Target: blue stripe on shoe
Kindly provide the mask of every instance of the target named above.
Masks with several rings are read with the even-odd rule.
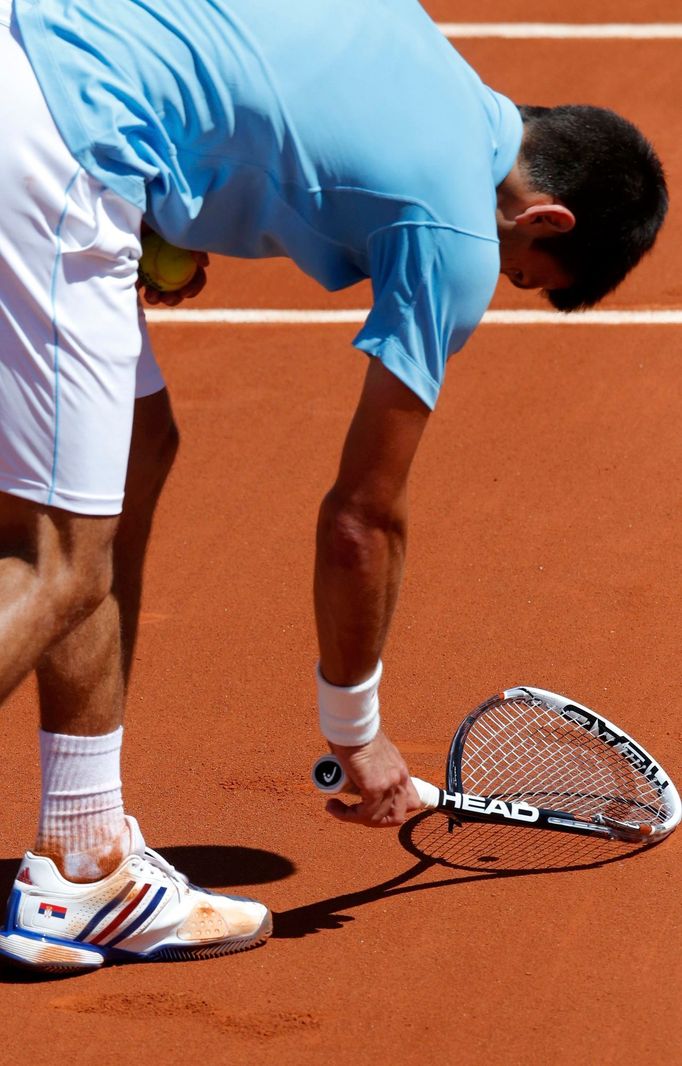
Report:
[[[160,887],[150,902],[142,913],[125,929],[104,945],[101,946],[106,949],[111,948],[134,933],[158,907],[167,891],[166,887]]]
[[[7,901],[4,931],[9,932],[17,928],[17,915],[20,899],[22,894],[20,890],[13,888]]]
[[[99,923],[117,906],[124,900],[130,891],[135,886],[135,881],[129,881],[119,894],[107,903],[104,907],[99,910],[81,932],[74,939],[75,942],[83,942],[94,930]]]

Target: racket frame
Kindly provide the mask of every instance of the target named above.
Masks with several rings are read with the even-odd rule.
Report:
[[[569,813],[548,808],[536,808],[539,816],[530,824],[536,828],[595,835],[622,841],[654,843],[670,833],[682,819],[682,804],[679,794],[666,773],[647,751],[628,734],[604,717],[578,702],[545,689],[529,686],[515,686],[487,699],[470,713],[459,726],[451,743],[446,764],[446,788],[439,800],[438,808],[451,813],[455,821],[497,821],[503,824],[520,824],[519,820],[510,816],[497,819],[484,812],[471,812],[469,803],[464,810],[452,801],[452,797],[467,796],[462,787],[462,762],[465,743],[471,729],[484,713],[502,700],[539,700],[565,719],[582,727],[594,737],[623,756],[656,790],[670,812],[665,821],[657,825],[631,823],[599,815],[593,820],[580,818]]]

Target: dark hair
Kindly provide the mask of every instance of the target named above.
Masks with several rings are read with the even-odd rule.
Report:
[[[577,222],[570,232],[537,241],[539,246],[552,255],[575,280],[569,288],[545,292],[554,307],[565,312],[591,306],[615,288],[653,245],[669,206],[664,171],[653,147],[633,124],[610,110],[585,105],[565,105],[551,108],[526,106],[519,107],[525,125],[519,161],[534,191],[547,193],[572,211]]]

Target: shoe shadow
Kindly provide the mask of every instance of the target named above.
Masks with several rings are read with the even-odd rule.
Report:
[[[295,873],[296,867],[288,858],[276,853],[259,849],[235,846],[203,845],[188,845],[155,849],[169,862],[188,877],[193,884],[209,888],[232,888],[248,885],[264,884],[285,879]]]
[[[283,855],[263,850],[237,846],[189,845],[156,849],[164,858],[189,878],[190,882],[196,885],[213,889],[230,889],[269,883],[289,877],[296,871],[295,864]],[[68,979],[88,975],[81,973],[60,975],[44,974],[28,969],[18,968],[0,958],[0,984],[26,984]],[[8,897],[19,867],[20,857],[10,859],[0,859],[0,899]]]

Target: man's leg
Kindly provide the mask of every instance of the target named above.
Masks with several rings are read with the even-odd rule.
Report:
[[[90,735],[113,731],[123,722],[123,693],[129,680],[139,618],[144,562],[155,509],[178,447],[178,434],[173,418],[167,390],[136,400],[124,504],[113,543],[113,574],[112,593],[94,614],[46,652],[37,666],[42,729],[52,732],[79,735]],[[116,665],[116,669],[102,669],[102,661]]]
[[[87,676],[82,677],[77,725],[86,720],[87,703],[89,732],[111,732],[120,720],[122,697],[118,611],[111,593],[113,541],[118,521],[117,517],[87,517],[47,507],[0,493],[0,692],[4,698],[40,658],[49,656],[55,646],[74,647],[73,633],[88,633],[88,648],[82,647],[81,661],[88,663]],[[39,834],[41,848],[64,873],[66,837]],[[119,837],[123,828],[121,811]]]
[[[166,389],[136,401],[124,507],[113,544],[113,590],[94,612],[44,653],[37,666],[41,719],[41,756],[43,772],[43,797],[35,853],[48,855],[72,881],[96,880],[116,869],[129,847],[120,782],[120,763],[124,694],[128,682],[138,624],[144,559],[155,507],[177,449],[177,434]]]
[[[114,567],[113,590],[118,603],[121,621],[123,674],[125,686],[129,683],[138,627],[145,557],[156,506],[176,455],[179,443],[179,436],[166,388],[136,401],[129,463],[125,491],[124,507],[114,543]]]
[[[145,846],[135,819],[123,814],[119,763],[123,696],[129,673],[139,612],[143,564],[154,510],[177,447],[177,434],[165,390],[137,402],[124,508],[113,543],[113,590],[69,631],[47,648],[37,667],[41,700],[41,757],[43,765],[43,803],[37,848],[25,855],[9,901],[5,926],[0,931],[0,953],[18,963],[50,972],[66,972],[99,967],[103,962],[208,957],[236,952],[261,944],[271,932],[271,917],[266,907],[254,901],[206,893],[187,884],[186,879]],[[68,841],[73,854],[66,855],[49,835],[56,825],[59,842]],[[84,876],[78,877],[78,864],[84,864]],[[123,655],[118,635],[124,633]],[[116,824],[124,829],[115,837]]]

